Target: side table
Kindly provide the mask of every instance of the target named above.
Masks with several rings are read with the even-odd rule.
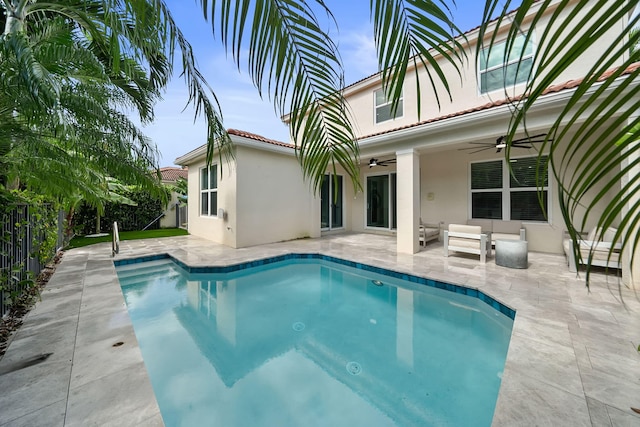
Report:
[[[495,241],[495,264],[501,266],[511,268],[525,269],[528,268],[528,246],[527,241],[519,240],[514,240],[500,239]]]

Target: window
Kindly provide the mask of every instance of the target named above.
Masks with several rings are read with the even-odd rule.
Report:
[[[401,117],[403,116],[403,97],[402,92],[398,102],[397,109],[394,116],[392,114],[391,107],[392,103],[389,99],[388,101],[383,89],[375,91],[374,95],[375,99],[375,123],[379,123]]]
[[[511,168],[511,174],[504,160],[471,163],[471,218],[514,220],[535,221],[546,221],[545,215],[548,205],[548,173],[544,172],[543,165],[547,162],[544,156],[540,168],[536,167],[537,157],[528,157],[526,158],[512,159]],[[544,177],[543,186],[543,207],[540,206],[538,190],[536,183],[536,171]]]
[[[372,227],[388,229],[397,229],[396,176],[395,172],[388,174],[372,176],[367,177],[367,186],[366,190],[367,198],[367,227]]]
[[[211,165],[211,166],[200,169],[200,191],[201,199],[200,211],[202,216],[217,216],[217,165]]]
[[[343,176],[326,174],[323,179],[321,190],[321,229],[331,229],[343,227]]]
[[[487,48],[483,49],[479,61],[480,92],[485,93],[526,82],[531,72],[533,65],[534,48],[532,38],[527,39],[525,34],[518,36],[511,48],[506,59],[505,56],[506,42],[495,44],[491,49]]]
[[[502,190],[503,172],[502,168],[503,164],[502,160],[488,162],[476,163],[471,163],[472,218],[502,219]]]

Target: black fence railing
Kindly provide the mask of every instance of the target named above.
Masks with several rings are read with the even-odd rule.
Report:
[[[21,295],[30,284],[30,280],[34,279],[44,267],[44,263],[39,260],[36,254],[36,249],[46,237],[43,233],[35,231],[34,222],[34,217],[29,206],[25,204],[18,204],[0,219],[0,225],[2,233],[0,240],[0,298],[0,318],[4,317],[8,312],[12,300]],[[62,245],[62,233],[58,232],[58,248]],[[60,231],[62,223],[58,220],[58,228]],[[53,253],[47,255],[52,257]]]

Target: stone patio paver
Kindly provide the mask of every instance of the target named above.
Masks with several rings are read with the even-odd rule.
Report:
[[[528,270],[517,270],[496,266],[492,257],[484,266],[475,258],[466,255],[444,258],[441,243],[433,242],[416,255],[396,254],[394,237],[365,234],[340,234],[317,239],[307,239],[235,250],[192,236],[121,242],[120,259],[167,253],[191,266],[227,265],[288,253],[319,253],[481,289],[517,311],[493,426],[640,426],[640,416],[629,409],[640,406],[640,299],[632,290],[618,287],[615,277],[596,272],[589,292],[582,279],[569,272],[561,255],[530,253]],[[118,283],[108,243],[68,251],[42,294],[42,299],[27,316],[0,363],[0,426],[83,426],[87,425],[148,426],[162,425],[162,420]],[[17,369],[26,360],[44,353],[54,353],[42,362]]]

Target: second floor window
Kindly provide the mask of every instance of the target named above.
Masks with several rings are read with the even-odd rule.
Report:
[[[522,83],[527,81],[532,70],[534,53],[533,38],[526,39],[526,35],[522,34],[517,37],[507,56],[505,56],[506,42],[496,43],[491,49],[487,48],[483,49],[479,61],[479,67],[480,93],[485,93]]]
[[[403,94],[400,95],[400,97],[395,115],[392,114],[391,107],[392,104],[390,100],[388,100],[384,92],[381,88],[380,90],[376,90],[374,95],[375,99],[375,123],[379,123],[397,118],[403,116]]]

